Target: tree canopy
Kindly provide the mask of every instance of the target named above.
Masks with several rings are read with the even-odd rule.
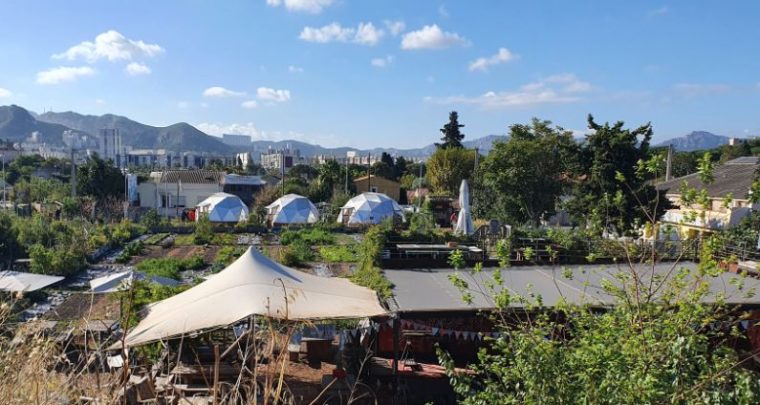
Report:
[[[517,124],[510,127],[510,136],[508,140],[495,143],[492,150],[479,166],[478,178],[480,182],[478,193],[488,199],[489,204],[479,204],[486,215],[491,218],[497,218],[512,224],[522,224],[528,222],[537,226],[540,220],[554,214],[561,195],[564,190],[564,175],[573,162],[576,145],[570,132],[558,127],[552,127],[550,121],[535,119],[528,125]]]
[[[441,148],[445,149],[454,148],[463,148],[462,141],[465,135],[459,130],[465,126],[459,123],[458,118],[458,114],[455,110],[449,113],[449,122],[444,125],[439,131],[444,135],[441,139],[442,143],[435,145]]]
[[[458,189],[463,179],[470,179],[473,174],[477,151],[473,150],[460,148],[440,148],[430,157],[426,165],[427,171],[426,175],[432,187],[434,192],[443,194],[458,195]]]

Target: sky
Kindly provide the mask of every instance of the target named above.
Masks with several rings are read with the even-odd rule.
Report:
[[[589,112],[600,122],[624,120],[631,127],[652,121],[656,142],[700,129],[731,136],[760,135],[757,107],[760,101],[760,23],[760,2],[666,1],[582,1],[270,0],[104,1],[4,0],[0,18],[0,105],[17,104],[34,111],[75,111],[86,114],[113,113],[159,127],[185,121],[211,134],[232,133],[250,134],[254,139],[294,139],[330,146],[418,148],[438,140],[449,111],[457,110],[467,139],[508,132],[508,126],[538,117],[583,135]]]

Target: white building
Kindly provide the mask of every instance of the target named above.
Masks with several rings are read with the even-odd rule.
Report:
[[[122,138],[118,129],[114,128],[105,128],[100,130],[99,137],[99,147],[98,152],[101,159],[108,160],[112,160],[115,166],[122,167],[126,165],[126,152],[122,143]]]
[[[280,150],[272,150],[261,154],[261,164],[264,169],[271,170],[280,170],[284,167],[286,170],[302,162],[302,159],[300,155],[300,150],[296,149],[285,148]]]

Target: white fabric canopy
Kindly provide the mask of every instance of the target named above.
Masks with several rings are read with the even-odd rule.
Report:
[[[351,199],[342,207],[338,216],[337,222],[350,225],[369,224],[377,224],[381,222],[386,218],[395,216],[396,215],[404,219],[404,214],[403,210],[398,203],[383,193],[365,192]]]
[[[374,291],[354,284],[343,278],[329,278],[312,275],[286,267],[269,259],[256,250],[250,247],[243,255],[225,269],[195,287],[148,307],[146,317],[126,336],[125,345],[132,346],[179,336],[193,332],[225,326],[254,315],[293,320],[360,318],[387,314],[386,310],[381,306],[377,295]]]
[[[0,274],[0,290],[12,292],[24,292],[35,291],[56,283],[64,279],[64,277],[43,275],[39,274],[11,271],[2,271]]]
[[[309,199],[300,195],[294,194],[287,194],[266,207],[268,211],[268,216],[273,224],[295,224],[316,223],[319,219],[319,211]]]
[[[212,195],[201,202],[196,206],[197,212],[196,218],[200,218],[201,215],[207,215],[211,222],[242,222],[248,219],[249,212],[248,208],[240,198],[232,194],[220,192]]]
[[[129,270],[122,272],[116,273],[97,278],[90,281],[91,291],[94,293],[107,293],[119,291],[125,288],[129,288],[133,280],[147,280],[151,282],[166,286],[175,286],[180,285],[178,281],[173,279],[159,276],[147,275],[141,272]]]
[[[459,201],[460,209],[454,233],[462,235],[472,235],[475,231],[470,211],[470,206],[469,199],[470,201],[469,190],[467,180],[463,179],[460,186]]]

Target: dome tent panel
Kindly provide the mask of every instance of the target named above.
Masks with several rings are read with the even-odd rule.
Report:
[[[242,222],[248,219],[249,212],[248,208],[239,197],[231,194],[219,192],[212,195],[197,205],[196,208],[197,213],[196,218],[200,218],[200,214],[205,214],[211,222]]]
[[[288,194],[278,199],[267,207],[269,221],[273,224],[295,224],[316,223],[319,219],[319,211],[313,203],[305,197],[295,194]]]
[[[392,199],[381,193],[365,192],[349,200],[341,209],[338,218],[338,222],[348,225],[373,224],[378,224],[387,218],[391,218],[397,216],[404,220],[404,214],[402,208]]]

